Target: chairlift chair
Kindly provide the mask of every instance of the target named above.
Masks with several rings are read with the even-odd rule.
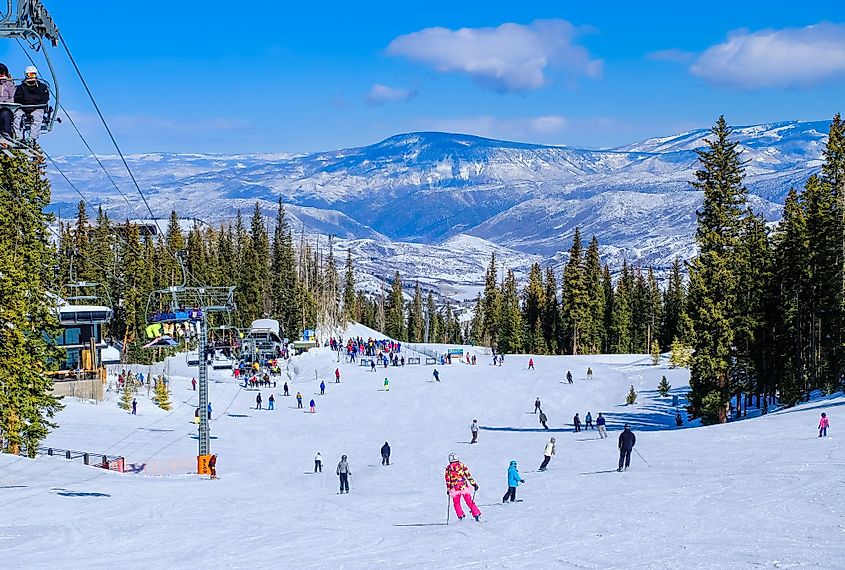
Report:
[[[38,77],[40,81],[46,83],[53,97],[52,103],[44,106],[24,106],[14,103],[2,103],[0,106],[10,109],[13,113],[18,108],[33,108],[44,107],[44,118],[41,128],[41,132],[51,132],[56,122],[60,122],[56,110],[60,108],[60,93],[58,79],[51,59],[47,50],[43,49],[45,39],[55,48],[61,40],[59,31],[52,18],[40,0],[6,0],[5,10],[0,0],[0,38],[23,40],[33,52],[42,52],[52,79],[52,83]],[[18,149],[28,149],[26,134],[23,140],[13,140],[3,137],[2,143],[7,147]],[[31,115],[26,114],[24,119],[27,123],[25,127],[29,126],[32,120]],[[21,132],[29,133],[28,128]]]

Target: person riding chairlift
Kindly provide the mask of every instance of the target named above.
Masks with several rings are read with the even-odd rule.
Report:
[[[23,140],[23,126],[26,118],[31,118],[30,133],[30,140],[36,140],[40,135],[44,117],[50,94],[48,85],[38,78],[38,69],[34,66],[28,66],[25,70],[25,79],[17,86],[14,97],[14,102],[23,106],[15,110],[13,127],[16,139]]]

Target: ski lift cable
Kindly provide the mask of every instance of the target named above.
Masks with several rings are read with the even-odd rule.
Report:
[[[42,154],[46,157],[64,180],[80,197],[91,209],[94,209],[93,205],[79,189],[67,176],[50,155],[45,150],[41,149]],[[118,231],[114,232],[114,234],[117,238],[123,242],[126,247],[136,255],[140,257],[144,256],[145,252],[132,246],[132,244]],[[158,266],[159,277],[164,278],[162,267]]]
[[[59,31],[58,36],[59,40],[63,47],[95,110],[122,162],[134,186],[141,198],[154,223],[158,229],[160,235],[164,234],[159,223],[150,206],[148,201],[141,188],[106,120],[90,88],[72,54],[67,43]],[[197,277],[190,272],[180,258],[165,242],[164,245],[168,251],[183,268],[187,276],[189,276],[201,287],[206,286]]]

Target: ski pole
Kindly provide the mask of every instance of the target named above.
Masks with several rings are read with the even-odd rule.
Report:
[[[644,458],[639,452],[639,451],[634,448],[634,450],[637,454],[646,464],[650,469],[651,467],[651,466]]]
[[[447,491],[447,516],[446,525],[449,525],[451,509],[450,508],[450,497]]]

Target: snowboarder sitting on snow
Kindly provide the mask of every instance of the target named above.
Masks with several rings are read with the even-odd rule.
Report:
[[[636,442],[635,434],[630,430],[628,424],[625,424],[623,432],[619,435],[618,446],[620,452],[619,463],[617,471],[623,471],[623,462],[626,470],[630,465],[631,452]]]
[[[573,430],[577,433],[581,431],[581,421],[578,413],[576,413],[573,419],[575,430]]]
[[[550,461],[551,457],[555,455],[555,438],[552,437],[546,445],[544,449],[544,459],[539,468],[539,471],[545,471]]]
[[[819,424],[819,437],[826,437],[827,428],[829,427],[829,420],[826,415],[826,413],[822,412]]]
[[[539,421],[542,426],[547,430],[549,429],[546,423],[547,421],[547,417],[545,413],[541,410],[540,409],[539,417]]]
[[[600,438],[602,439],[607,437],[606,420],[600,412],[596,421],[596,425],[599,432]]]
[[[516,490],[518,485],[524,482],[519,473],[517,467],[517,462],[513,459],[510,463],[508,471],[508,489],[502,500],[503,503],[507,502],[508,498],[512,502],[516,501]]]
[[[595,429],[592,418],[591,413],[592,412],[588,412],[585,418],[585,425],[584,429]]]
[[[457,455],[453,453],[449,455],[449,464],[446,468],[445,473],[445,478],[447,489],[447,495],[452,498],[453,506],[460,521],[465,517],[461,504],[461,497],[463,499],[477,521],[480,520],[481,513],[475,503],[469,490],[470,486],[475,490],[479,488],[465,464],[459,461]]]
[[[477,442],[477,440],[479,429],[478,424],[476,419],[474,419],[470,427],[472,436],[472,439],[470,443],[473,444]]]
[[[296,397],[297,403],[297,407],[298,409],[302,409],[303,408],[302,401],[302,396],[300,392],[297,392]]]
[[[386,441],[382,447],[381,446],[382,465],[389,465],[389,459],[391,451],[389,444]]]
[[[339,477],[340,483],[340,494],[349,493],[348,477],[352,474],[348,464],[346,455],[343,455],[336,469],[336,473]]]

